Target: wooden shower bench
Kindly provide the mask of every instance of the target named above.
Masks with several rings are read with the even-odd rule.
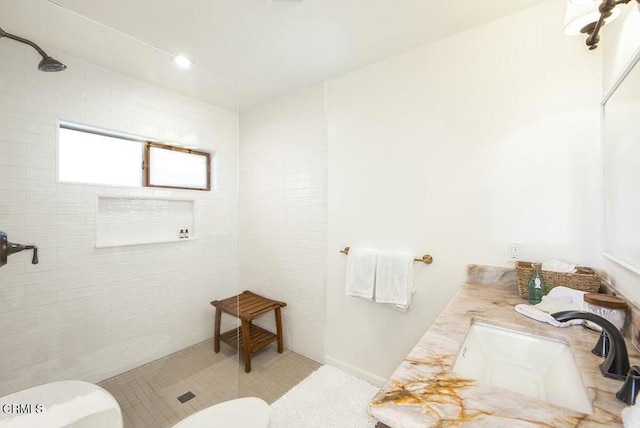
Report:
[[[269,344],[277,341],[277,348],[279,353],[283,353],[283,342],[281,312],[281,308],[286,306],[286,303],[269,299],[249,291],[243,291],[241,294],[218,301],[213,301],[209,303],[216,308],[214,334],[214,352],[218,353],[220,349],[220,341],[243,351],[245,367],[247,373],[251,372],[251,355],[257,350]],[[253,318],[273,310],[274,311],[277,330],[276,334],[252,324]],[[223,312],[241,319],[241,327],[234,329],[222,334],[220,332],[221,317]]]

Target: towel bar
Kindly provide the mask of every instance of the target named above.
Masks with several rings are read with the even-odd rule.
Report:
[[[426,254],[421,258],[414,258],[414,261],[418,262],[422,262],[426,264],[431,264],[433,261],[433,257],[430,255]],[[349,253],[350,247],[346,247],[342,250],[340,250],[340,253],[347,254]]]

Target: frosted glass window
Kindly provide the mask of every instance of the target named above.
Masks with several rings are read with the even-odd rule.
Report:
[[[113,136],[109,136],[60,127],[59,132],[58,165],[58,180],[62,182],[122,186],[141,187],[143,183],[142,163],[143,159],[143,143]]]
[[[210,186],[210,157],[208,153],[192,151],[162,146],[157,146],[148,144],[149,158],[148,186],[157,187],[163,187],[182,188],[202,190],[209,190]]]

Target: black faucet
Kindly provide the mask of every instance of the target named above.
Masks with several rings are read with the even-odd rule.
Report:
[[[590,321],[600,326],[610,339],[610,350],[606,358],[600,365],[601,372],[604,376],[620,380],[625,380],[630,367],[626,345],[623,337],[617,328],[609,321],[599,316],[589,312],[577,311],[563,311],[551,314],[557,321],[563,322],[575,319],[582,319]]]
[[[0,231],[0,267],[6,265],[8,256],[25,250],[33,250],[32,264],[39,264],[38,255],[38,247],[31,245],[25,245],[13,243],[8,241],[7,234]]]

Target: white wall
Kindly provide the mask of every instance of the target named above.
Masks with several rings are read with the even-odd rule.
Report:
[[[618,6],[623,12],[617,20],[603,28],[601,35],[601,41],[600,45],[603,52],[603,96],[607,94],[612,88],[640,48],[640,13],[635,2],[632,2],[628,5],[622,5]],[[604,261],[606,274],[619,291],[640,306],[640,276],[634,271],[626,268],[611,260],[607,259]]]
[[[619,5],[618,7],[622,12],[620,17],[601,30],[601,41],[600,46],[603,52],[603,96],[609,91],[617,80],[624,69],[628,66],[634,55],[640,48],[640,15],[639,8],[636,2],[632,2],[627,5]]]
[[[388,377],[464,282],[467,263],[507,265],[507,241],[520,241],[523,260],[561,258],[587,265],[599,265],[600,183],[599,103],[601,90],[601,53],[583,48],[584,40],[562,35],[565,1],[552,0],[540,6],[423,47],[331,81],[328,88],[328,271],[326,361],[346,368],[375,382]],[[407,314],[344,295],[345,256],[337,252],[346,245],[412,251],[417,257],[429,252],[435,259],[431,266],[415,264],[417,289],[411,311]]]
[[[326,155],[326,128],[324,114],[324,88],[320,86],[240,114],[240,289],[248,289],[273,299],[285,301],[288,305],[283,311],[284,346],[317,361],[323,361],[324,355],[323,342],[325,318],[326,252],[326,197],[325,193]],[[257,322],[275,330],[271,315],[260,318]]]
[[[186,98],[109,71],[61,53],[51,52],[70,67],[65,72],[49,74],[36,71],[38,57],[31,48],[5,39],[0,44],[0,229],[7,232],[11,241],[37,245],[40,249],[40,265],[30,265],[30,251],[11,256],[8,265],[0,269],[0,395],[47,381],[70,378],[97,381],[212,337],[213,310],[208,301],[237,293],[237,114]],[[174,191],[56,184],[56,122],[58,118],[170,141],[179,141],[217,152],[217,192]],[[96,195],[158,196],[196,199],[198,241],[104,249],[95,249]]]

